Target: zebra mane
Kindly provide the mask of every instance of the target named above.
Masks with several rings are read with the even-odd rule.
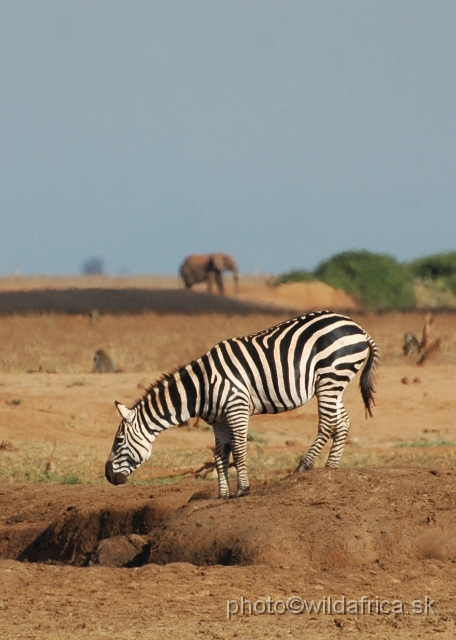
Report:
[[[171,380],[175,380],[175,374],[179,372],[183,369],[185,365],[181,365],[163,374],[157,379],[146,387],[143,395],[135,401],[134,407],[140,404],[143,399],[149,394],[153,391],[158,391],[165,388]]]

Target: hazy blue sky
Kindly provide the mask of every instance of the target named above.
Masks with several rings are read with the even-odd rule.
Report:
[[[456,248],[456,2],[436,0],[228,0],[143,1],[127,0],[2,0],[0,7],[0,221],[0,273],[78,274],[83,261],[92,256],[102,257],[109,273],[175,273],[185,254],[223,250],[237,257],[242,272],[277,273],[295,267],[311,268],[333,254],[352,248],[388,253],[402,260]]]

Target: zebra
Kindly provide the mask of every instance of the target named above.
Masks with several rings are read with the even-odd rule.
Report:
[[[349,317],[325,310],[312,312],[285,321],[265,330],[249,335],[225,340],[217,344],[203,356],[164,375],[149,387],[131,409],[119,402],[115,403],[122,419],[105,467],[105,476],[111,484],[123,484],[130,473],[151,457],[153,442],[162,431],[198,416],[213,426],[215,440],[215,460],[220,498],[230,498],[228,475],[229,459],[232,452],[237,475],[236,498],[248,494],[249,486],[246,464],[247,436],[250,414],[276,414],[297,408],[317,395],[319,419],[317,437],[296,468],[297,473],[312,469],[319,453],[330,437],[332,441],[326,467],[338,468],[350,425],[342,400],[345,388],[364,363],[360,379],[360,388],[366,416],[371,416],[375,390],[374,373],[379,360],[378,349],[371,337]]]

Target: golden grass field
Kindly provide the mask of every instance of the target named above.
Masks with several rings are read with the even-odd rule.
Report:
[[[0,561],[0,638],[172,638],[176,637],[249,638],[271,637],[360,638],[431,637],[453,638],[456,631],[453,599],[455,555],[418,557],[414,551],[390,561],[384,551],[380,562],[348,568],[336,562],[323,570],[316,564],[295,565],[282,560],[279,565],[197,567],[179,562],[163,566],[148,565],[136,569],[19,563],[7,551],[21,527],[48,526],[58,511],[74,507],[97,510],[115,509],[117,496],[155,496],[165,501],[182,495],[183,505],[194,491],[216,491],[215,474],[198,475],[197,470],[212,460],[213,434],[207,425],[171,429],[157,440],[152,458],[131,477],[127,488],[109,487],[104,478],[104,464],[118,424],[114,403],[115,399],[131,405],[160,374],[201,355],[223,338],[255,332],[283,320],[289,315],[160,315],[149,312],[138,315],[69,316],[52,314],[0,317],[0,497],[6,515],[0,517],[0,549],[5,559]],[[426,506],[416,525],[402,513],[404,533],[418,528],[451,541],[454,535],[439,509],[456,493],[452,474],[456,464],[456,315],[450,312],[434,313],[433,336],[441,338],[441,348],[421,368],[401,354],[404,332],[421,333],[423,312],[368,314],[350,313],[371,335],[382,351],[373,419],[366,420],[356,380],[349,385],[344,401],[353,423],[339,473],[344,491],[351,492],[341,523],[355,540],[358,517],[363,509],[382,521],[385,507],[377,492],[366,498],[353,484],[369,476],[379,487],[388,483],[389,473],[400,469],[412,495],[415,481],[417,495],[426,496],[426,474],[430,471],[440,497],[430,511]],[[226,598],[279,596],[296,593],[315,596],[331,593],[410,598],[426,593],[438,600],[437,615],[411,618],[406,616],[243,616],[229,623],[226,619]],[[247,463],[255,488],[278,481],[289,474],[316,435],[317,404],[313,401],[291,413],[252,417]],[[98,347],[107,350],[121,370],[118,374],[92,374],[92,358]],[[251,279],[240,294],[272,302],[274,295],[261,279]],[[255,503],[255,489],[246,502],[232,501],[249,509],[248,522],[255,523],[256,511],[265,500],[263,493]],[[322,511],[316,498],[313,517],[330,532],[335,513]],[[47,280],[21,278],[23,289],[57,285]],[[138,283],[140,288],[167,285],[166,279]],[[277,513],[292,501],[292,492],[275,504]],[[312,474],[324,473],[325,450]],[[223,533],[229,522],[209,521]],[[289,506],[282,516],[293,522],[293,512]],[[310,475],[317,481],[327,483],[326,475]],[[294,542],[292,537],[276,541],[277,545]],[[14,278],[2,288],[14,290]],[[304,310],[301,298],[296,311]],[[218,501],[206,500],[208,508]]]
[[[162,373],[201,355],[217,342],[228,337],[255,332],[280,321],[276,316],[167,316],[145,313],[137,316],[102,316],[94,323],[88,317],[56,315],[22,317],[12,316],[0,318],[0,388],[2,425],[0,439],[13,440],[21,452],[4,452],[0,459],[0,479],[42,479],[47,460],[51,457],[58,462],[59,477],[76,477],[85,482],[103,481],[103,459],[117,421],[113,403],[115,399],[130,404],[143,394],[146,387]],[[382,355],[377,403],[386,413],[378,411],[375,420],[364,423],[363,410],[356,384],[351,384],[346,393],[347,402],[353,403],[354,416],[364,427],[353,436],[356,446],[347,449],[342,464],[353,466],[424,461],[429,465],[429,451],[417,446],[420,438],[447,441],[456,438],[447,434],[452,418],[445,418],[445,428],[437,429],[419,418],[420,428],[411,428],[410,442],[417,440],[416,446],[400,449],[395,446],[375,450],[357,445],[367,440],[378,444],[379,423],[385,428],[398,398],[400,412],[409,397],[409,417],[418,413],[414,403],[419,397],[420,405],[434,403],[440,413],[448,404],[447,396],[451,394],[456,356],[456,335],[451,333],[456,317],[448,313],[436,316],[434,332],[444,341],[441,349],[424,367],[417,367],[402,355],[401,346],[405,330],[421,331],[422,314],[352,315],[376,340]],[[267,478],[270,466],[273,477],[276,470],[292,467],[298,454],[296,450],[305,446],[302,440],[301,420],[309,420],[308,440],[314,435],[317,420],[316,403],[312,403],[290,414],[252,418],[252,434],[260,432],[267,441],[252,444],[251,466],[257,467],[256,478]],[[185,428],[164,437],[182,441],[170,459],[166,444],[160,442],[152,464],[141,469],[133,481],[138,481],[145,475],[175,475],[179,469],[191,470],[211,457],[206,448],[213,443],[209,428],[190,431],[190,439]],[[100,346],[105,349],[121,369],[120,374],[91,374],[93,355]],[[97,453],[92,444],[100,435],[98,425],[107,436],[105,449]],[[432,452],[433,456],[453,457],[452,447]],[[404,427],[391,437],[393,446],[402,443],[404,431]],[[264,436],[269,431],[283,431],[283,437],[278,439]],[[264,454],[273,441],[276,445],[273,458]],[[300,446],[284,446],[284,442],[297,437]],[[192,447],[188,442],[203,437],[204,445]],[[74,455],[68,456],[68,446],[75,446]],[[405,377],[409,380],[408,386],[400,383]],[[427,383],[433,386],[432,394],[427,388]],[[79,436],[84,433],[84,445]],[[388,402],[384,396],[395,399]]]

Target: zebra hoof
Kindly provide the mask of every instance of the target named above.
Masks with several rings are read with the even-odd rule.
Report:
[[[313,466],[310,466],[305,463],[300,463],[296,468],[294,471],[295,474],[301,473],[312,470]]]
[[[235,496],[233,497],[237,498],[242,497],[248,495],[250,491],[250,487],[245,487],[247,488],[239,489],[237,490]]]

